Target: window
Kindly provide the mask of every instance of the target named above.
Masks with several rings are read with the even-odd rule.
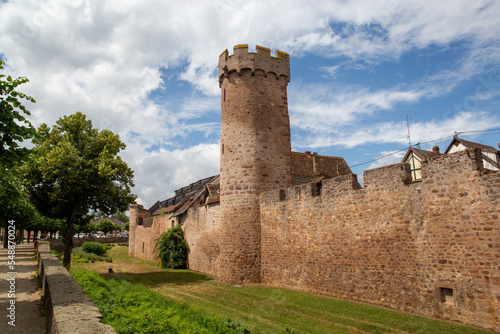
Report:
[[[441,300],[442,303],[450,304],[454,304],[454,290],[450,288],[440,288]]]

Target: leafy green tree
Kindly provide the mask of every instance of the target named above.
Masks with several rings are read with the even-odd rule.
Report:
[[[125,144],[120,141],[119,136],[108,130],[100,130],[93,128],[92,123],[83,113],[78,112],[72,115],[61,117],[51,129],[45,123],[40,126],[34,139],[33,159],[24,167],[25,183],[33,203],[42,214],[55,218],[62,218],[66,220],[64,257],[63,264],[69,269],[71,260],[72,238],[75,221],[80,221],[87,213],[100,211],[109,214],[127,210],[137,197],[130,192],[133,185],[133,172],[117,154],[125,148]]]
[[[113,222],[114,229],[113,227],[113,231],[121,231],[123,228],[121,225],[114,223]]]
[[[21,160],[28,154],[29,149],[18,146],[20,142],[33,137],[35,131],[32,125],[26,118],[31,113],[22,105],[21,100],[27,100],[35,103],[34,99],[26,94],[17,92],[16,90],[18,86],[29,81],[26,77],[21,77],[14,79],[10,76],[0,73],[0,165],[6,168],[11,166],[12,164]],[[0,59],[0,70],[3,70],[5,63]]]
[[[33,127],[26,117],[31,114],[23,105],[20,101],[25,100],[35,102],[35,100],[29,96],[16,90],[19,85],[28,82],[28,78],[20,77],[15,79],[0,72],[0,223],[0,227],[5,226],[4,235],[7,235],[7,227],[9,220],[15,220],[15,224],[19,238],[16,240],[22,240],[22,235],[23,229],[28,228],[30,223],[31,217],[35,211],[29,200],[20,180],[18,169],[22,159],[27,157],[29,150],[19,145],[23,140],[33,137],[35,132]],[[0,70],[3,70],[5,63],[0,59]],[[7,238],[4,238],[4,246],[6,248]]]
[[[175,227],[171,228],[166,232],[162,233],[156,242],[156,248],[163,268],[171,268],[175,269],[180,268],[186,268],[188,248],[188,244],[184,239],[183,231],[180,225]]]
[[[106,234],[116,229],[116,226],[109,220],[101,220],[97,226],[96,230],[102,231],[105,235],[106,237]]]
[[[129,222],[129,216],[127,216],[125,212],[117,212],[117,213],[112,215],[111,217],[119,220],[125,223]]]
[[[4,169],[0,175],[0,219],[4,228],[4,236],[8,236],[8,231],[9,221],[13,221],[12,226],[14,226],[17,232],[16,242],[18,243],[22,242],[22,239],[24,230],[30,229],[35,219],[37,213],[35,208],[30,201],[29,198],[15,169]],[[3,247],[7,248],[8,242],[6,237],[4,237]]]

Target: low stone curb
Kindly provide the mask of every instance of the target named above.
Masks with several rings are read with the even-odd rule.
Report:
[[[109,325],[101,323],[102,316],[99,310],[71,275],[50,251],[50,244],[44,241],[38,242],[38,266],[42,281],[47,333],[104,333],[109,334],[117,332]]]

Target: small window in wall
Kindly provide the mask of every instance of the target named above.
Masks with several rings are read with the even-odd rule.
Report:
[[[286,191],[283,189],[279,189],[279,201],[283,201],[286,200]]]
[[[144,249],[145,245],[143,241],[142,246],[142,251],[144,254]]]
[[[317,182],[319,183],[313,183],[312,186],[312,196],[314,197],[321,196],[322,188],[322,182]]]
[[[175,222],[173,219],[171,222],[171,227],[174,227],[175,223]]]
[[[443,303],[450,304],[454,304],[454,290],[450,288],[440,288],[441,298],[441,302]]]

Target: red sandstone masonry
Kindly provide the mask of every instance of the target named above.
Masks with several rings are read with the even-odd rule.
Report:
[[[217,271],[219,267],[220,255],[220,241],[221,229],[220,206],[218,202],[213,204],[205,205],[190,210],[190,212],[196,212],[196,214],[187,219],[183,225],[184,234],[190,250],[188,255],[189,269],[211,275],[217,275]]]
[[[277,52],[275,57],[271,57],[270,50],[258,46],[256,53],[249,53],[246,44],[234,47],[234,55],[229,56],[227,50],[219,57],[219,81],[222,92],[221,97],[221,154],[220,193],[221,215],[220,255],[218,277],[229,282],[260,282],[260,231],[259,194],[264,191],[288,186],[292,183],[290,158],[291,154],[290,131],[287,103],[286,87],[290,79],[289,58],[286,53]]]
[[[353,178],[345,176],[323,181],[321,196],[315,196],[315,186],[310,184],[287,189],[285,196],[278,190],[262,194],[260,199],[262,228],[262,281],[268,284],[361,301],[411,312],[457,320],[464,323],[499,330],[500,280],[500,225],[499,221],[500,173],[482,174],[478,151],[469,150],[428,160],[423,165],[424,180],[420,183],[405,184],[407,172],[405,165],[393,165],[365,172],[365,189],[358,190]]]

